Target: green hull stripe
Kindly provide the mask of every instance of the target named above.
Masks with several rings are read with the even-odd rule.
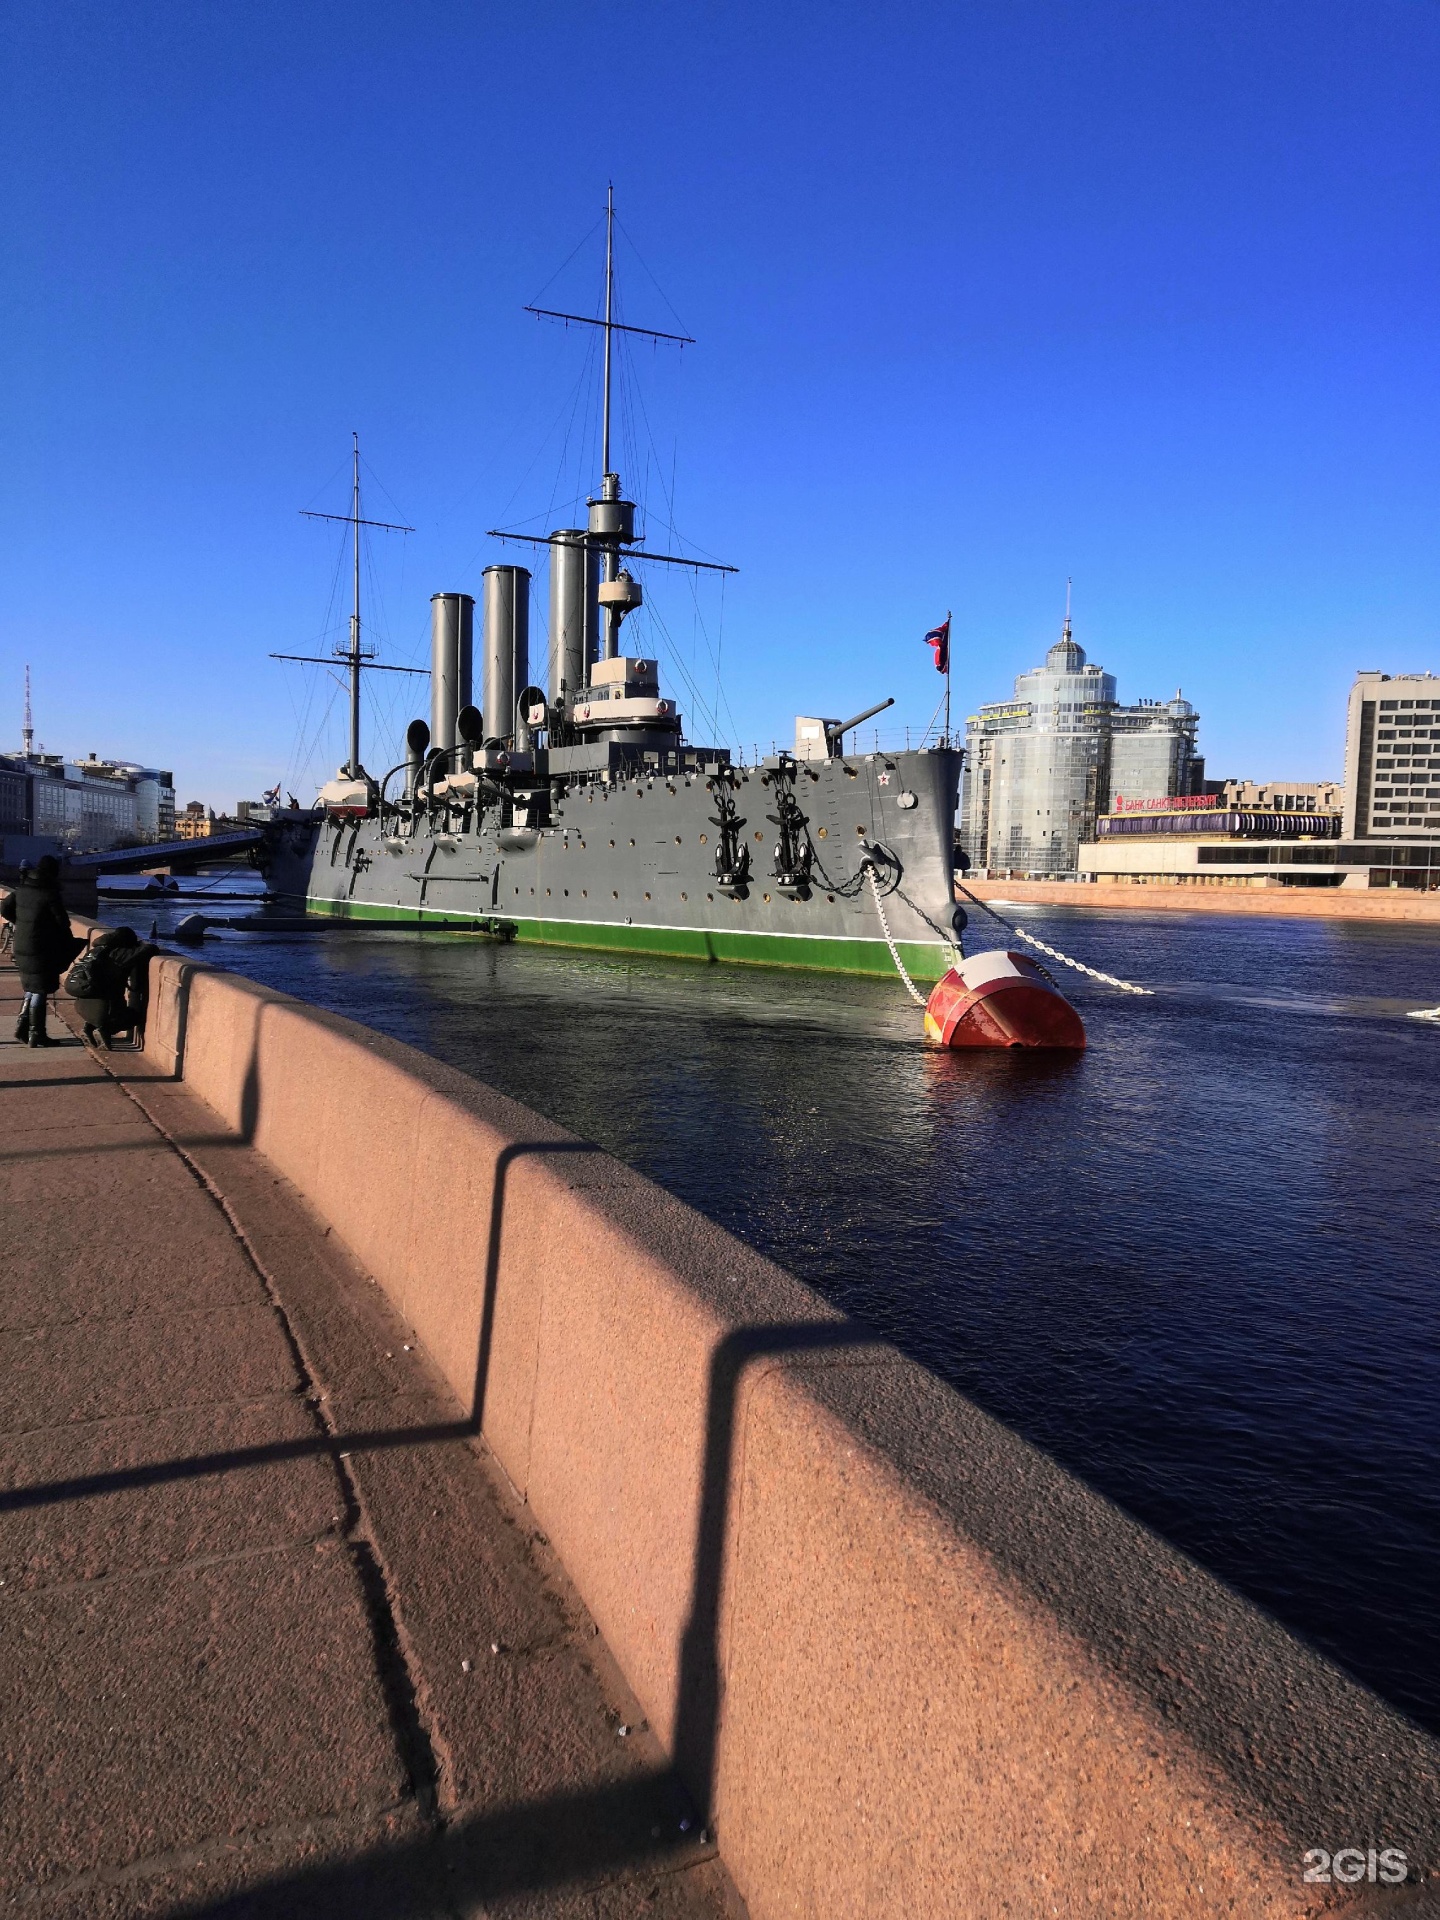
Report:
[[[518,941],[557,947],[642,953],[715,962],[774,966],[844,973],[894,975],[894,964],[884,941],[855,938],[715,931],[701,929],[518,918],[503,915],[461,914],[433,908],[400,909],[380,904],[312,897],[305,903],[310,913],[405,928],[473,930],[497,920],[514,930]],[[907,970],[918,979],[937,980],[948,968],[948,953],[938,944],[896,943]]]

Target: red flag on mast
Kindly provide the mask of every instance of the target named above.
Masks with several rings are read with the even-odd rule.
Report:
[[[948,611],[945,620],[935,628],[928,631],[924,637],[926,644],[932,646],[937,672],[948,673],[949,668],[949,647],[951,615]]]

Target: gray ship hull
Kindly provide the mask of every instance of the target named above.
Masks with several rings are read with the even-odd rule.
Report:
[[[953,837],[960,755],[952,749],[775,762],[732,772],[701,750],[681,748],[638,770],[552,782],[544,807],[526,810],[506,798],[385,808],[364,818],[294,816],[276,821],[262,857],[272,891],[303,900],[309,912],[407,928],[463,928],[528,942],[853,973],[893,973],[887,930],[907,970],[919,980],[939,978],[952,959]],[[737,886],[733,855],[741,843],[749,865]]]

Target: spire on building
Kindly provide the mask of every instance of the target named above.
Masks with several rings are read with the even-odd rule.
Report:
[[[1061,639],[1049,651],[1046,658],[1047,666],[1058,671],[1078,672],[1086,665],[1086,653],[1072,637],[1071,600],[1072,581],[1067,577],[1066,609]]]
[[[28,758],[32,754],[34,733],[31,703],[31,680],[30,667],[28,662],[25,667],[25,690],[23,726],[22,730],[24,755]]]

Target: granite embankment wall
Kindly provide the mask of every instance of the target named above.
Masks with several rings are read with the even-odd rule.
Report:
[[[154,962],[148,1050],[307,1195],[412,1325],[557,1550],[655,1728],[715,1824],[723,1856],[753,1916],[896,1916],[1306,1914],[1375,1897],[1382,1888],[1305,1882],[1306,1848],[1402,1848],[1414,1874],[1440,1866],[1440,1748],[1365,1691],[961,1397],[827,1307],[812,1291],[641,1177],[506,1098],[412,1050],[234,976],[168,957]]]
[[[980,899],[1000,904],[1006,900],[1055,906],[1140,911],[1161,910],[1365,921],[1422,923],[1440,927],[1440,892],[1408,888],[1351,889],[1343,887],[1303,887],[1182,884],[974,880],[966,879],[963,884]]]

